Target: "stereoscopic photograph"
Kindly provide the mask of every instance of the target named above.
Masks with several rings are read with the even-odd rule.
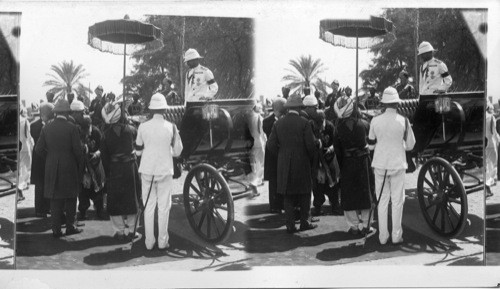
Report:
[[[21,183],[18,184],[18,156],[20,161],[27,161],[31,152],[25,147],[18,147],[18,123],[23,123],[22,119],[23,117],[18,110],[19,66],[19,51],[21,16],[21,13],[0,13],[0,132],[0,269],[14,269],[14,230],[16,199],[16,194],[21,192]],[[20,136],[20,140],[24,139]]]
[[[269,277],[283,268],[308,270],[357,266],[469,266],[500,265],[499,244],[500,193],[496,184],[499,178],[500,102],[494,77],[498,77],[490,43],[497,12],[485,7],[465,8],[388,7],[383,5],[296,4],[236,5],[230,0],[225,7],[239,12],[230,17],[228,11],[187,12],[195,4],[172,3],[154,11],[102,5],[46,5],[25,13],[12,13],[0,13],[1,49],[0,151],[0,267],[28,270],[91,270],[86,272],[116,271],[201,272],[229,271],[236,274],[267,272]]]

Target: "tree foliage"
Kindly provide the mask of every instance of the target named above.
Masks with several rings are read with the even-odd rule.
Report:
[[[453,79],[453,84],[449,91],[485,90],[485,61],[481,55],[479,48],[463,17],[460,9],[387,9],[384,14],[385,18],[392,21],[395,27],[396,40],[391,42],[388,37],[381,43],[370,49],[375,55],[372,66],[360,73],[364,86],[375,85],[380,92],[388,86],[394,85],[400,72],[404,67],[415,80],[419,77],[415,73],[415,56],[419,43],[426,41],[430,42],[437,51],[435,57],[441,60],[446,64]],[[416,38],[417,24],[417,12],[418,14],[418,44]],[[418,68],[422,63],[418,59]]]
[[[89,99],[89,94],[91,90],[83,85],[82,82],[88,74],[85,71],[82,64],[77,65],[73,63],[73,59],[69,62],[67,61],[63,61],[57,65],[52,65],[50,69],[52,73],[46,73],[49,79],[44,82],[42,86],[50,86],[49,92],[56,94],[54,100],[57,100],[59,98],[66,98],[68,93],[73,92],[84,97],[84,99]]]
[[[4,95],[13,94],[17,94],[19,78],[18,76],[19,66],[15,59],[5,38],[2,31],[0,29],[0,94]]]
[[[311,55],[305,56],[303,55],[298,58],[289,61],[290,68],[284,69],[290,74],[283,76],[282,80],[287,82],[287,85],[290,89],[291,93],[297,91],[301,91],[305,87],[312,87],[316,90],[319,90],[322,94],[326,94],[326,88],[329,85],[319,78],[319,75],[325,71],[326,69],[320,59],[313,59]]]
[[[162,89],[161,84],[166,75],[172,79],[180,95],[184,95],[183,79],[187,70],[182,58],[185,51],[189,48],[195,48],[204,57],[200,63],[209,68],[213,73],[219,87],[216,98],[251,98],[253,93],[252,81],[254,69],[253,62],[253,36],[254,28],[252,19],[235,18],[190,17],[170,16],[150,16],[146,21],[160,28],[164,34],[164,46],[160,51],[150,54],[133,56],[137,62],[131,75],[126,78],[126,88],[129,93],[139,93],[147,102],[154,92]]]

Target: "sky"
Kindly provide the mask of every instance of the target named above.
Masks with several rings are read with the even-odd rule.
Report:
[[[123,57],[101,52],[87,45],[87,37],[88,27],[99,21],[122,18],[128,13],[131,19],[143,19],[145,14],[204,15],[251,17],[255,18],[255,78],[256,94],[271,97],[279,95],[284,84],[281,80],[289,66],[288,62],[301,56],[311,54],[313,58],[320,58],[327,69],[320,77],[329,83],[334,79],[338,79],[342,87],[346,86],[355,87],[356,54],[354,49],[335,47],[319,39],[319,21],[328,18],[361,18],[380,14],[382,5],[354,5],[365,2],[317,2],[297,1],[292,5],[287,5],[282,2],[265,2],[266,5],[247,5],[246,9],[241,9],[241,2],[230,2],[222,12],[212,5],[207,4],[203,9],[190,9],[197,6],[197,2],[189,2],[181,5],[152,7],[142,5],[140,9],[130,3],[117,6],[105,5],[79,5],[68,3],[64,5],[29,5],[22,8],[22,31],[20,48],[21,72],[20,95],[27,103],[35,102],[44,97],[48,88],[42,85],[48,78],[51,66],[66,61],[72,60],[77,64],[82,64],[88,74],[83,83],[93,91],[97,85],[101,84],[106,92],[112,91],[119,95],[122,91]],[[500,87],[490,80],[500,78],[500,61],[497,53],[500,47],[499,33],[488,33],[488,53],[489,57],[488,70],[489,79],[488,94],[500,99]],[[490,7],[489,14],[489,31],[499,31],[500,27],[499,6],[497,2],[488,2]],[[367,68],[373,55],[366,50],[359,50],[359,72]],[[132,61],[128,60],[127,75],[132,67]]]

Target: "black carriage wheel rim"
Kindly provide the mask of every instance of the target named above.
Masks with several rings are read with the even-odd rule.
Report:
[[[232,226],[232,222],[234,218],[233,213],[232,199],[228,196],[229,192],[227,184],[223,184],[224,180],[213,167],[206,165],[200,165],[201,167],[193,169],[188,175],[185,182],[184,197],[187,202],[184,204],[189,222],[195,233],[203,239],[209,242],[220,242],[228,237]]]
[[[419,193],[418,198],[426,221],[433,230],[445,236],[454,236],[460,233],[464,228],[466,216],[466,195],[457,172],[444,160],[437,159],[428,163],[422,167],[422,171],[418,181]],[[456,210],[459,209],[460,213]]]

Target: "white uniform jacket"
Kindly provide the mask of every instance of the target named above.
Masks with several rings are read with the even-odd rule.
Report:
[[[448,72],[447,67],[445,63],[435,58],[433,58],[423,64],[420,69],[420,73],[419,94],[424,95],[434,94],[436,89],[437,90],[447,91],[452,84],[452,78]]]
[[[372,163],[372,167],[387,170],[392,170],[407,169],[406,156],[405,152],[413,149],[415,142],[414,134],[410,124],[404,116],[398,114],[395,108],[387,108],[385,112],[382,114],[373,118],[370,125],[369,138],[370,149],[375,149]],[[406,141],[404,141],[405,129],[406,131]]]
[[[172,156],[179,156],[183,148],[181,139],[175,125],[165,120],[161,114],[155,114],[152,119],[143,123],[139,126],[138,133],[136,140],[137,155],[142,155],[139,171],[141,174],[145,174],[158,176],[165,175],[174,175]]]
[[[203,66],[199,65],[196,67],[188,70],[186,74],[185,85],[185,99],[187,102],[194,101],[199,101],[201,97],[206,97],[213,98],[218,90],[218,86],[215,80],[212,72],[207,68]]]

